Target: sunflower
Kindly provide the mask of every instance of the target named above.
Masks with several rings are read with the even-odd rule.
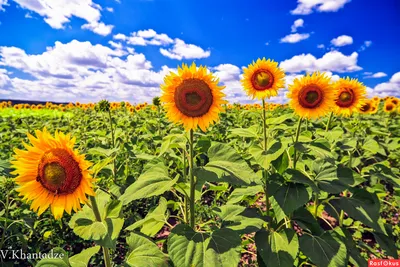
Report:
[[[349,116],[360,108],[365,100],[366,91],[366,87],[360,82],[356,79],[351,79],[348,77],[345,79],[341,78],[336,82],[334,84],[334,90],[336,93],[335,106],[334,110],[337,115]]]
[[[390,102],[396,106],[398,106],[400,101],[399,99],[394,97],[395,98],[390,99]]]
[[[384,106],[384,111],[387,113],[391,113],[395,111],[396,111],[396,106],[393,102],[392,104],[392,99],[389,99],[385,101]]]
[[[76,211],[81,209],[80,203],[86,203],[88,199],[85,194],[90,195],[95,194],[92,188],[94,180],[91,176],[88,170],[91,164],[85,160],[84,155],[80,155],[76,150],[72,150],[76,139],[62,133],[55,131],[55,137],[51,136],[45,128],[43,131],[36,130],[36,138],[29,134],[27,134],[32,146],[24,143],[26,150],[15,149],[14,161],[12,163],[15,170],[13,174],[18,175],[14,180],[19,186],[17,190],[24,200],[31,201],[31,209],[41,215],[50,205],[52,214],[56,219],[60,219],[65,211],[70,214],[72,209]]]
[[[307,118],[317,118],[326,115],[335,105],[335,93],[330,78],[323,73],[316,72],[311,75],[308,74],[300,78],[296,78],[293,82],[293,84],[289,86],[289,90],[288,97],[291,98],[289,104],[299,116]]]
[[[219,79],[215,77],[207,71],[206,67],[201,66],[197,68],[194,62],[190,67],[185,64],[178,68],[178,74],[172,72],[164,78],[164,82],[161,86],[163,93],[160,99],[164,102],[168,118],[173,122],[178,123],[182,123],[186,130],[195,129],[199,126],[204,131],[212,123],[218,120],[218,115],[223,109],[222,105],[227,102],[222,98],[226,95],[221,91],[226,86],[218,86]]]
[[[378,96],[374,96],[372,99],[372,101],[379,103],[380,102],[380,98]]]
[[[371,106],[369,112],[369,114],[376,114],[378,111],[378,106],[379,104],[372,99]]]
[[[362,104],[358,110],[359,113],[365,114],[370,113],[373,106],[374,106],[373,102],[369,99],[367,100]]]
[[[269,59],[267,61],[264,57],[263,60],[259,59],[248,66],[248,68],[244,68],[243,78],[241,82],[248,95],[253,98],[262,99],[269,98],[278,94],[278,89],[283,88],[285,75],[284,71],[278,67],[278,63]]]

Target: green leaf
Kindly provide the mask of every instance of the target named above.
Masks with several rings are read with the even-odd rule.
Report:
[[[374,232],[373,234],[375,238],[375,239],[379,244],[380,247],[386,252],[385,254],[392,257],[396,259],[399,258],[398,250],[397,250],[395,242],[393,236],[387,236],[383,234],[378,232]]]
[[[218,181],[224,181],[240,185],[247,185],[255,182],[260,183],[260,179],[236,151],[228,145],[220,143],[214,143],[210,148],[208,152],[209,162],[204,169],[208,171],[214,172],[218,178],[222,177],[222,180]]]
[[[377,231],[383,232],[381,228],[377,223],[380,216],[379,212],[380,208],[380,203],[378,198],[376,194],[372,194],[364,189],[359,188],[355,189],[353,194],[350,198],[346,197],[339,198],[339,202],[340,208],[344,210],[350,217],[363,223],[373,228]]]
[[[294,211],[292,218],[303,230],[306,230],[310,232],[314,235],[320,235],[324,232],[323,231],[320,225],[316,220],[314,217],[306,208],[302,207]]]
[[[161,229],[165,223],[167,219],[165,214],[167,210],[167,201],[165,198],[161,197],[159,203],[159,204],[153,211],[148,213],[144,219],[140,220],[129,226],[124,230],[133,230],[137,228],[142,227],[141,232],[146,235],[152,237],[156,235]]]
[[[101,239],[99,240],[95,240],[96,244],[103,246],[108,248],[115,249],[117,240],[119,236],[119,234],[122,229],[124,223],[124,219],[120,218],[113,219],[107,218],[106,217],[105,222],[107,226],[107,235]]]
[[[315,182],[310,178],[301,172],[301,171],[293,169],[287,169],[285,173],[284,172],[284,176],[288,178],[290,181],[299,183],[310,186],[311,188],[314,192],[318,192],[320,191]]]
[[[167,167],[161,162],[159,162],[139,176],[139,178],[125,190],[124,194],[118,199],[122,201],[123,205],[128,205],[131,201],[139,199],[146,198],[163,194],[166,191],[170,190],[173,185],[178,181],[179,175],[174,179],[169,178],[168,171]]]
[[[112,162],[115,158],[116,157],[107,157],[97,162],[91,169],[93,173],[93,177],[97,177],[98,173],[104,168]]]
[[[255,236],[255,240],[257,251],[266,267],[283,267],[294,266],[294,261],[298,253],[299,248],[299,244],[298,237],[295,231],[291,229],[286,229],[281,232],[268,232],[264,230],[257,232]]]
[[[231,194],[229,196],[227,204],[235,204],[243,200],[245,197],[250,196],[254,196],[264,190],[262,186],[260,185],[256,185],[258,186],[250,186],[242,188],[235,188]]]
[[[219,217],[222,221],[222,227],[231,229],[241,234],[250,233],[256,232],[256,231],[260,230],[267,221],[267,218],[262,216],[258,213],[256,209],[247,208],[242,206],[234,205],[225,205],[220,207],[216,207],[213,209],[215,213],[217,213]]]
[[[386,156],[386,153],[384,149],[380,146],[378,142],[371,138],[368,138],[365,143],[364,143],[362,147],[363,149],[371,152],[375,154],[379,153],[380,154]]]
[[[305,186],[301,184],[290,183],[281,186],[274,194],[273,197],[275,201],[272,201],[272,206],[274,209],[279,222],[281,220],[286,216],[288,216],[297,209],[307,203],[311,197],[311,192],[307,190]]]
[[[314,181],[320,189],[329,193],[337,194],[343,191],[348,188],[354,183],[354,179],[352,170],[348,168],[341,165],[337,166],[333,165],[329,163],[323,163],[323,164],[319,161],[313,163],[312,167],[315,173]]]
[[[307,147],[310,149],[309,154],[313,155],[318,158],[322,159],[333,158],[333,156],[331,152],[330,142],[324,139],[320,138],[321,139],[317,139],[308,144]]]
[[[229,131],[230,131],[232,135],[240,136],[240,137],[257,138],[255,139],[259,138],[259,135],[258,135],[256,130],[251,128],[238,128],[234,129],[230,129]]]
[[[232,230],[225,228],[216,230],[209,236],[208,234],[196,232],[188,225],[178,224],[171,232],[168,238],[168,249],[170,257],[175,266],[208,267],[229,267],[238,265],[240,259],[241,245],[241,239],[239,235]]]
[[[294,118],[292,114],[285,114],[278,117],[275,117],[267,119],[266,122],[267,125],[280,124],[281,124],[287,120]]]
[[[125,239],[130,248],[130,252],[126,258],[126,262],[129,266],[136,267],[155,267],[153,266],[162,267],[166,267],[168,266],[167,262],[167,258],[160,250],[156,244],[144,237],[134,233],[130,233],[132,234]]]
[[[116,218],[120,217],[120,215],[122,207],[122,202],[118,200],[113,200],[107,204],[105,213],[106,212],[105,216],[108,218]]]
[[[342,237],[342,240],[345,244],[347,248],[349,255],[351,259],[355,263],[357,267],[367,267],[368,265],[367,261],[361,256],[360,251],[356,246],[356,245],[351,234],[348,230],[344,228],[336,227],[335,232]]]
[[[87,267],[91,257],[100,251],[100,246],[95,246],[83,250],[80,253],[73,256],[69,259],[69,264],[70,262],[71,267]]]
[[[68,255],[66,251],[65,251],[61,248],[57,247],[46,253],[50,257],[41,259],[36,265],[36,267],[69,267]]]
[[[287,147],[287,143],[282,143],[279,141],[274,141],[276,142],[271,142],[269,146],[267,151],[265,151],[259,146],[255,145],[251,147],[249,151],[259,165],[265,169],[269,169],[270,167],[271,162],[279,158],[286,149]]]
[[[322,236],[317,236],[306,234],[303,235],[299,238],[301,251],[318,267],[347,267],[348,261],[348,254],[346,246],[341,240],[340,236],[334,232],[325,232]]]

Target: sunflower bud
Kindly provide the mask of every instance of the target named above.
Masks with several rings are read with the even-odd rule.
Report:
[[[160,106],[161,102],[159,97],[154,97],[153,100],[153,105],[156,106]]]
[[[95,108],[96,111],[104,112],[108,112],[110,109],[110,103],[106,100],[102,100],[99,102],[98,103]]]

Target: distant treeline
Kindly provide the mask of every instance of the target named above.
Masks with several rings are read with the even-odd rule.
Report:
[[[48,102],[54,104],[68,104],[68,102],[61,102],[43,101],[38,101],[22,100],[18,100],[4,99],[0,99],[0,102],[6,101],[5,102],[11,101],[12,105],[21,104],[28,104],[32,105],[32,104],[36,105],[40,104],[44,105]]]

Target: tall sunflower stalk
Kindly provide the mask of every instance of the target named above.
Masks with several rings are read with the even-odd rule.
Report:
[[[227,102],[222,98],[226,95],[222,93],[223,86],[218,86],[219,80],[207,71],[206,67],[201,66],[197,68],[194,62],[190,67],[185,64],[178,68],[178,73],[171,72],[164,79],[164,84],[160,85],[163,93],[160,99],[164,104],[169,120],[177,124],[183,124],[185,129],[189,134],[189,151],[188,155],[189,171],[189,181],[190,193],[189,197],[190,225],[194,230],[195,226],[195,188],[196,184],[194,172],[194,163],[195,155],[194,148],[195,144],[194,139],[194,132],[198,127],[204,131],[213,123],[219,119],[218,115],[223,109],[223,104]]]

